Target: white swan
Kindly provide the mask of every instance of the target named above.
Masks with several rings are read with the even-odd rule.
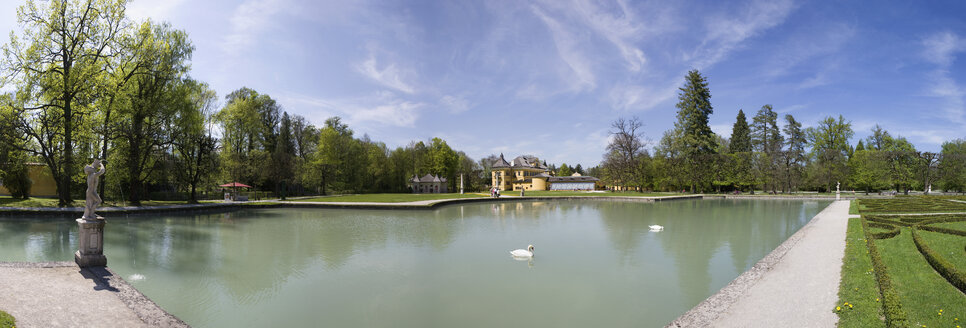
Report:
[[[663,231],[664,229],[664,227],[660,225],[650,225],[649,227],[651,232]]]
[[[534,247],[533,245],[528,245],[527,249],[517,249],[509,252],[514,257],[519,257],[528,258],[533,257],[533,253]]]

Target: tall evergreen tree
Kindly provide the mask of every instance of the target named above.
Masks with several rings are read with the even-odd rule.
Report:
[[[685,77],[685,85],[680,90],[679,97],[677,119],[675,129],[679,131],[679,142],[686,168],[686,172],[692,193],[706,184],[708,163],[712,161],[712,155],[716,148],[716,138],[709,125],[709,117],[714,112],[710,101],[711,95],[706,79],[696,70],[690,70]]]
[[[749,126],[745,115],[740,108],[738,115],[737,113],[736,121],[733,126],[729,149],[729,153],[750,152],[751,150],[751,143]]]

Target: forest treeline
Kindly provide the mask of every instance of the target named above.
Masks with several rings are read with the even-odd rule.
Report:
[[[44,163],[55,182],[60,205],[68,205],[83,192],[82,167],[95,158],[107,159],[109,174],[105,175],[100,192],[109,199],[124,199],[136,205],[143,199],[181,197],[196,201],[199,191],[217,190],[218,183],[239,182],[282,195],[336,192],[404,192],[412,176],[432,174],[448,178],[455,188],[459,174],[466,174],[465,186],[472,188],[482,182],[471,175],[477,163],[439,138],[392,149],[364,135],[359,138],[339,117],[328,118],[320,128],[312,125],[306,118],[287,113],[273,97],[242,86],[224,97],[224,106],[219,106],[219,98],[207,84],[190,77],[190,60],[194,47],[185,32],[165,23],[132,20],[125,15],[126,0],[103,0],[27,1],[18,11],[18,21],[23,30],[3,46],[2,85],[15,91],[0,95],[0,180],[17,197],[28,197],[31,185],[27,163]]]
[[[707,122],[713,110],[709,85],[699,71],[693,70],[686,75],[684,86],[679,90],[677,120],[673,128],[665,132],[658,143],[649,151],[647,138],[640,132],[643,122],[638,118],[621,118],[612,123],[612,138],[600,166],[591,170],[593,174],[599,174],[605,184],[642,190],[706,192],[710,191],[723,192],[760,190],[771,193],[780,193],[806,190],[828,192],[836,189],[878,192],[889,190],[906,193],[910,190],[942,190],[962,192],[966,187],[966,141],[960,139],[944,142],[940,152],[918,151],[906,138],[893,135],[876,124],[868,137],[852,145],[850,141],[854,135],[851,123],[842,116],[824,118],[814,126],[806,128],[790,114],[780,117],[770,104],[762,106],[749,121],[743,110],[739,110],[730,137],[726,138],[712,132]]]

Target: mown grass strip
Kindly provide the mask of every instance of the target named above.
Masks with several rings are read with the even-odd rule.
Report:
[[[875,240],[869,232],[868,221],[863,219],[862,224],[865,234],[866,244],[871,261],[874,275],[879,288],[880,298],[882,302],[882,309],[885,321],[887,327],[907,327],[906,314],[903,310],[898,292],[894,288],[886,266],[878,250]]]
[[[860,218],[851,218],[848,222],[845,251],[842,269],[842,277],[838,294],[839,298],[837,305],[836,312],[839,317],[839,327],[880,327],[884,325],[880,296],[866,242],[866,238]]]
[[[11,315],[1,310],[0,311],[0,328],[12,328],[16,326],[16,322],[15,318]]]

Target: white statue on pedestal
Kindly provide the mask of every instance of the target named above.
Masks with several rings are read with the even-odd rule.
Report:
[[[96,208],[103,202],[97,193],[97,188],[99,181],[99,176],[105,173],[105,168],[99,159],[95,159],[91,165],[84,167],[84,171],[87,176],[87,186],[85,207],[85,211],[82,218],[91,220],[98,218],[95,212]]]

